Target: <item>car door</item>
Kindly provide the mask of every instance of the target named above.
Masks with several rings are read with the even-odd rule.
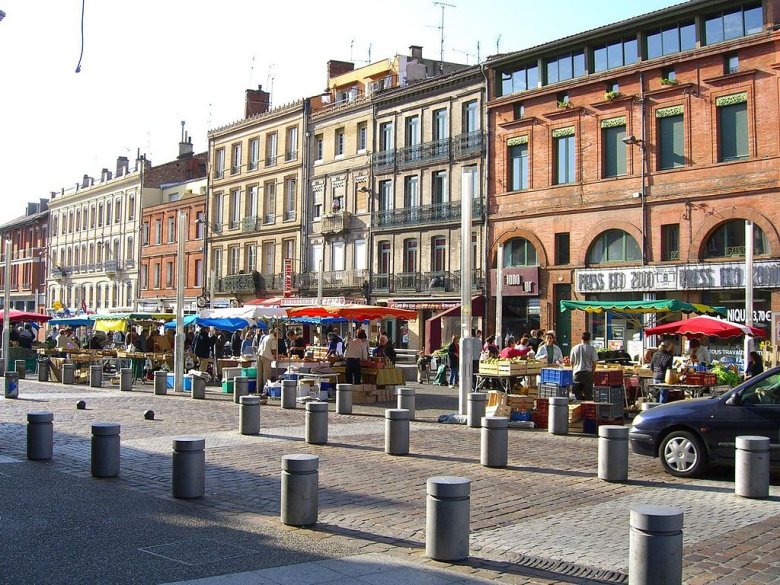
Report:
[[[736,437],[744,435],[769,437],[773,445],[780,445],[780,371],[759,376],[753,381],[747,384],[739,391],[735,400],[721,401],[719,407],[714,411],[710,426],[711,437],[715,448],[716,458],[733,460]],[[773,448],[772,457],[773,462],[780,463],[780,450]]]

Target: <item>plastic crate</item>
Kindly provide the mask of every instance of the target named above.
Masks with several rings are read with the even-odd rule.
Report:
[[[623,405],[625,402],[625,391],[622,385],[618,386],[594,386],[593,396],[594,402],[601,403],[610,403]]]
[[[535,428],[542,429],[546,429],[548,426],[548,413],[541,414],[543,413],[534,412],[532,416],[532,420]]]
[[[581,414],[583,419],[597,419],[597,412],[596,403],[592,401],[581,401]]]
[[[573,372],[571,369],[551,368],[542,368],[540,374],[542,383],[550,383],[557,384],[561,386],[571,386],[573,383]]]
[[[536,398],[535,401],[534,410],[538,412],[543,412],[546,414],[549,410],[549,402],[547,398]]]
[[[273,398],[280,398],[281,396],[281,386],[267,386],[266,391],[267,389],[267,396]]]
[[[251,379],[257,377],[257,368],[253,367],[250,367],[246,368],[242,368],[242,375],[247,377]]]
[[[230,380],[223,380],[222,385],[222,393],[228,394],[232,394],[234,390],[234,382],[231,378]]]
[[[225,367],[222,371],[223,376],[223,380],[231,380],[236,377],[243,376],[243,368],[237,367]]]
[[[166,384],[167,389],[173,389],[175,382],[175,373],[167,373]],[[192,378],[184,376],[183,381],[183,391],[191,391],[192,387]]]
[[[594,373],[594,386],[623,386],[623,370],[611,369],[609,370],[596,370]]]
[[[571,386],[565,385],[561,385],[554,383],[543,383],[539,385],[538,394],[539,398],[562,397],[569,397],[569,393]]]

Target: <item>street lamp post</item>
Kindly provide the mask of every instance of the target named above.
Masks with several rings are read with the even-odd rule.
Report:
[[[3,352],[4,371],[8,373],[9,363],[10,341],[10,318],[9,314],[10,308],[10,288],[11,266],[11,249],[12,243],[10,239],[5,239],[5,261],[4,284],[3,330],[2,341]]]

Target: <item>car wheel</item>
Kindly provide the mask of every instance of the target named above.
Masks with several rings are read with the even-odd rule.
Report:
[[[669,474],[679,477],[693,477],[704,471],[707,466],[707,455],[701,439],[693,433],[687,431],[677,430],[669,433],[663,440],[660,447],[659,454],[663,467]]]

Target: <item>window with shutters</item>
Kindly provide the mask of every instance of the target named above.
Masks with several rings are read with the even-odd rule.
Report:
[[[718,129],[718,161],[726,161],[745,159],[749,156],[748,135],[748,124],[747,93],[742,93],[734,95],[716,98]]]
[[[685,162],[684,149],[684,119],[682,106],[675,106],[656,110],[657,130],[657,170],[665,170],[684,166]]]
[[[626,121],[624,116],[620,118],[610,119],[601,121],[602,131],[603,159],[603,178],[622,176],[626,174],[626,154],[627,146],[623,141],[626,136]]]

